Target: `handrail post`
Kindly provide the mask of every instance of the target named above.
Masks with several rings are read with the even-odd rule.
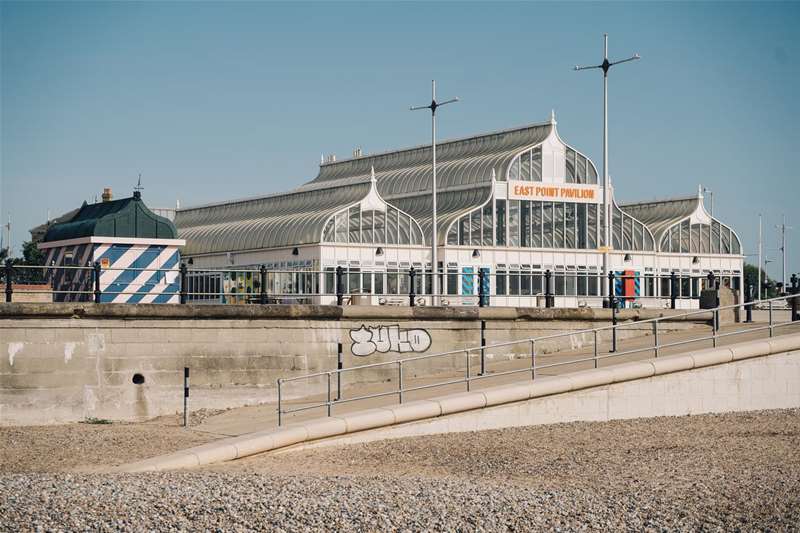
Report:
[[[414,307],[416,298],[415,289],[415,278],[416,272],[412,264],[409,270],[409,303],[410,307]]]
[[[716,347],[717,345],[718,316],[717,310],[715,310],[712,315],[712,347]]]
[[[187,302],[188,287],[187,284],[188,272],[188,268],[186,264],[182,262],[179,267],[180,277],[180,283],[179,300],[180,304],[186,304]]]
[[[531,347],[530,351],[531,357],[531,370],[532,380],[535,380],[536,375],[535,354],[535,339],[531,339],[530,344],[531,342]]]
[[[545,272],[545,304],[546,308],[552,308],[554,303],[553,299],[552,288],[552,273],[548,268]]]
[[[282,424],[282,417],[281,394],[281,389],[282,379],[278,377],[277,382],[277,389],[278,423],[279,428]]]
[[[5,302],[8,303],[12,302],[13,288],[13,281],[12,279],[13,275],[12,258],[7,258],[5,262]]]
[[[772,338],[773,336],[773,301],[770,299],[768,303],[768,311],[769,323],[768,321],[769,327],[769,337]]]
[[[752,317],[753,299],[753,285],[751,284],[747,286],[746,299],[746,307],[745,305],[746,316],[745,323],[752,323],[753,321]]]
[[[594,367],[598,369],[598,332],[596,328],[593,333],[594,341],[593,346],[594,356],[593,354],[594,360]]]
[[[486,322],[485,320],[481,320],[481,336],[480,340],[481,346],[480,371],[479,375],[485,375],[486,371],[485,362],[485,352],[486,340],[485,336]]]
[[[342,266],[337,266],[336,271],[336,306],[343,306],[343,270]]]
[[[677,295],[677,276],[674,270],[670,274],[670,289],[671,309],[676,309]]]
[[[101,273],[101,266],[99,262],[95,261],[93,265],[92,273],[94,285],[94,303],[100,303],[101,301],[100,279]]]
[[[332,381],[331,376],[331,372],[327,372],[327,416],[329,417],[331,416],[332,402],[332,390],[331,383]]]
[[[654,324],[654,357],[658,358],[659,352],[659,332],[658,327],[659,321],[655,319]]]
[[[267,302],[267,293],[266,289],[267,283],[267,270],[265,264],[261,264],[259,269],[260,275],[260,304],[264,306]]]
[[[468,393],[470,390],[470,383],[471,379],[470,368],[470,364],[469,349],[467,349],[466,351],[465,349],[466,363],[466,372],[465,370],[466,378],[466,387]]]
[[[483,269],[479,267],[478,270],[478,289],[479,301],[478,303],[479,307],[485,307],[484,280],[485,274]]]
[[[399,403],[402,404],[403,402],[403,379],[402,360],[398,360],[398,385]]]

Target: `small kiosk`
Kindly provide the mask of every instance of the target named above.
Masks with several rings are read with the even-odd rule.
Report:
[[[102,202],[83,205],[72,218],[49,228],[40,247],[46,255],[46,265],[58,268],[47,268],[47,276],[53,290],[53,300],[57,302],[79,302],[93,300],[93,272],[91,268],[97,263],[100,268],[100,302],[105,303],[179,303],[180,279],[179,271],[180,259],[180,248],[186,241],[178,238],[174,224],[168,219],[153,213],[142,200],[140,191],[135,191],[132,197],[112,201],[110,190],[105,190]]]

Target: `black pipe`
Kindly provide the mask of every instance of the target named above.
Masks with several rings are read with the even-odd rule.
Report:
[[[6,303],[10,303],[12,301],[13,287],[13,283],[12,278],[13,276],[12,259],[8,258],[5,262],[5,276],[6,280],[5,291],[5,299]]]
[[[341,266],[337,266],[336,271],[336,298],[337,306],[343,306],[343,270],[344,270]]]
[[[180,304],[187,304],[188,286],[188,268],[185,263],[181,263],[179,268],[180,272]]]
[[[671,309],[676,309],[676,305],[678,288],[677,277],[676,273],[673,270],[670,274],[670,291],[671,305]]]
[[[484,307],[485,305],[484,281],[485,274],[483,269],[479,268],[478,273],[478,280],[479,288],[478,286],[479,303],[479,307]]]
[[[409,291],[409,303],[410,307],[414,307],[416,298],[415,289],[415,278],[416,272],[413,266],[409,270],[409,280],[410,284]]]
[[[548,308],[552,308],[554,303],[554,299],[552,293],[552,273],[548,268],[545,272],[545,306]]]
[[[260,304],[265,305],[267,302],[267,270],[265,265],[261,263],[260,268]]]
[[[94,262],[93,268],[94,294],[94,302],[99,304],[101,301],[100,278],[101,274],[101,266],[99,262]]]

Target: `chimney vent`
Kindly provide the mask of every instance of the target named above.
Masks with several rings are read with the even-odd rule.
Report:
[[[102,201],[105,202],[109,202],[113,199],[112,190],[111,188],[104,188],[103,190],[102,197]]]

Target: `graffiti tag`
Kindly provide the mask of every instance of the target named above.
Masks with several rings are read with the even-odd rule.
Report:
[[[413,352],[425,352],[431,345],[431,336],[425,329],[402,329],[397,325],[388,326],[368,327],[362,324],[358,329],[350,330],[350,336],[353,342],[351,352],[357,356],[367,356],[377,352],[381,353],[394,352],[404,353]]]

